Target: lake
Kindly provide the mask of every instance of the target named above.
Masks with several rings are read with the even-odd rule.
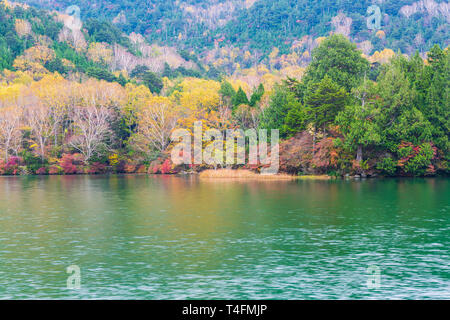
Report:
[[[125,175],[121,176],[80,176],[0,177],[0,299],[79,299],[397,299],[450,299],[450,179],[409,179],[313,181],[206,181],[193,177]],[[80,289],[67,288],[67,268],[73,265],[80,267]]]

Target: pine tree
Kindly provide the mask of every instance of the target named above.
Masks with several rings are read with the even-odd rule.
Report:
[[[374,147],[379,144],[381,139],[379,129],[377,125],[374,121],[378,111],[375,107],[374,101],[376,96],[375,86],[372,82],[365,79],[362,85],[352,91],[353,95],[357,97],[357,103],[346,106],[344,110],[340,112],[336,118],[336,122],[339,126],[339,128],[344,137],[344,144],[346,148],[352,151],[356,151],[356,159],[359,163],[364,160],[364,150],[369,147]]]
[[[320,45],[313,51],[313,58],[311,63],[307,70],[303,81],[306,87],[311,83],[316,83],[321,81],[326,76],[330,77],[335,83],[345,88],[349,93],[353,87],[357,87],[362,81],[364,76],[369,70],[369,63],[366,59],[362,57],[361,52],[357,49],[356,45],[352,43],[342,35],[335,34],[322,41]]]
[[[305,106],[306,120],[314,126],[316,130],[321,128],[325,133],[327,125],[328,125],[334,122],[336,116],[346,105],[349,99],[349,97],[345,89],[336,83],[329,77],[325,76],[320,82],[312,84],[309,86],[305,94]]]
[[[262,83],[258,86],[258,87],[253,93],[251,97],[249,105],[253,107],[260,101],[265,92],[265,89]]]
[[[243,104],[248,105],[249,103],[248,99],[246,94],[240,86],[235,96],[233,97],[232,102],[233,108],[237,108],[239,106]]]
[[[303,124],[301,112],[301,104],[287,86],[283,85],[277,85],[274,89],[274,93],[271,97],[270,105],[262,111],[260,118],[260,127],[263,129],[280,129],[280,137],[285,138],[303,129]]]

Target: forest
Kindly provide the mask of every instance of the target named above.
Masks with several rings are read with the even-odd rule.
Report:
[[[229,45],[252,51],[256,50],[261,57],[268,57],[273,47],[278,47],[282,53],[287,53],[298,40],[307,35],[315,37],[328,36],[330,32],[339,29],[355,42],[369,41],[372,46],[370,54],[385,47],[411,54],[416,50],[427,52],[435,43],[446,48],[449,40],[449,11],[448,2],[444,0],[386,0],[382,1],[362,0],[355,1],[347,0],[210,0],[153,0],[147,1],[99,0],[23,0],[22,2],[35,5],[43,8],[64,10],[71,5],[77,5],[82,9],[80,13],[83,19],[94,18],[98,19],[107,18],[127,34],[134,32],[142,34],[151,42],[157,42],[176,46],[189,51],[194,50],[199,54],[211,49],[216,45]],[[382,13],[381,28],[386,37],[381,38],[366,27],[367,9],[374,4],[378,5]]]
[[[29,7],[1,2],[0,10],[0,174],[12,175],[35,174],[160,173],[197,172],[211,167],[205,165],[175,166],[168,157],[173,146],[170,140],[171,131],[180,128],[191,130],[194,122],[201,121],[205,129],[279,129],[282,140],[280,147],[280,169],[284,172],[297,175],[310,174],[377,176],[422,176],[445,175],[449,173],[450,142],[448,89],[449,71],[448,49],[437,44],[431,47],[425,56],[418,51],[411,55],[385,48],[372,54],[365,53],[344,35],[335,33],[326,37],[315,37],[301,54],[285,54],[273,44],[267,62],[250,62],[246,66],[229,59],[239,53],[221,48],[229,56],[224,64],[224,56],[217,56],[208,61],[201,59],[193,52],[150,43],[136,32],[126,36],[115,24],[92,17],[83,22],[83,29],[77,33],[67,29],[63,15]],[[257,165],[245,168],[257,171],[263,166]]]

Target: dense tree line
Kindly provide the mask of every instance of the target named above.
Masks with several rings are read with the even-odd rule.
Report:
[[[146,86],[129,83],[123,86],[102,80],[74,81],[66,80],[56,73],[44,76],[41,80],[29,82],[24,73],[4,74],[0,102],[0,148],[3,154],[0,169],[4,173],[30,172],[35,173],[89,173],[102,172],[110,168],[120,172],[150,171],[173,172],[177,170],[167,157],[171,148],[170,133],[177,127],[191,130],[195,121],[201,121],[205,128],[215,128],[224,132],[230,128],[280,129],[283,140],[281,144],[281,170],[296,174],[323,173],[334,175],[354,174],[363,175],[395,175],[422,176],[448,173],[450,161],[448,79],[449,63],[448,50],[443,50],[438,46],[433,47],[425,61],[417,54],[409,58],[401,55],[382,65],[375,80],[367,78],[370,66],[354,45],[342,36],[334,35],[324,40],[313,54],[313,60],[302,79],[288,79],[267,93],[263,85],[253,88],[251,95],[246,93],[239,82],[188,78],[169,84],[160,84],[144,67],[134,70],[135,75],[153,83]]]
[[[410,58],[398,54],[389,64],[380,66],[380,72],[374,82],[368,78],[369,64],[358,52],[355,46],[343,37],[335,35],[325,40],[313,53],[313,59],[302,81],[290,79],[277,87],[268,108],[263,112],[261,126],[267,128],[281,128],[282,137],[288,138],[306,130],[312,137],[312,155],[316,153],[315,145],[323,139],[332,138],[335,149],[328,152],[340,152],[336,160],[344,160],[348,154],[348,159],[324,169],[346,172],[380,171],[384,174],[395,175],[399,174],[414,175],[432,174],[437,171],[448,172],[448,162],[450,158],[450,147],[449,136],[450,132],[449,79],[449,59],[448,50],[442,50],[438,45],[434,46],[428,54],[428,58],[425,62],[417,53]]]

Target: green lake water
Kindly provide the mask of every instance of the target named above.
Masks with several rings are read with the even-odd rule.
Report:
[[[350,181],[258,181],[248,182],[200,181],[194,177],[137,176],[63,176],[41,177],[0,177],[0,299],[57,299],[398,299],[450,299],[450,179],[397,179]],[[81,269],[81,289],[68,289],[66,268],[75,264]],[[379,288],[368,287],[367,280],[373,279],[366,271],[370,265],[380,270]]]

